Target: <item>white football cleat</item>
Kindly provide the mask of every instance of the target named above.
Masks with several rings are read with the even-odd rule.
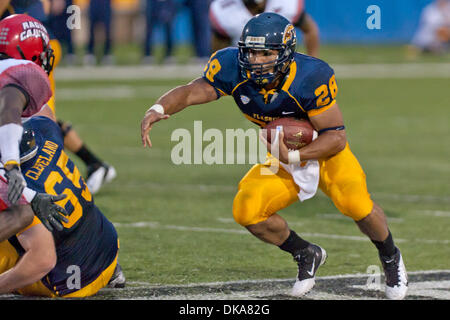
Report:
[[[109,182],[114,179],[117,175],[115,168],[104,163],[102,164],[103,165],[92,171],[91,170],[87,170],[90,171],[86,180],[86,183],[88,187],[90,192],[93,194],[97,193],[104,184]]]
[[[396,247],[396,253],[392,256],[388,257],[380,256],[380,258],[385,273],[386,283],[385,293],[387,298],[391,300],[399,300],[403,299],[406,295],[408,288],[408,282],[406,269],[399,249]]]
[[[112,288],[124,288],[126,283],[126,279],[121,267],[119,263],[117,263],[116,267],[112,276],[107,285],[107,287]]]
[[[298,273],[296,281],[290,295],[298,297],[302,296],[309,292],[315,285],[315,275],[319,267],[325,263],[327,256],[326,251],[322,248],[311,243],[308,247],[300,251],[298,255],[293,258],[298,264]]]

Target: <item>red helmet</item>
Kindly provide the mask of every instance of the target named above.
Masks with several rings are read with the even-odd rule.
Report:
[[[0,21],[0,57],[29,60],[34,62],[45,70],[49,74],[53,68],[54,56],[53,51],[50,47],[49,42],[49,36],[47,30],[40,21],[25,14],[15,14],[7,17]]]

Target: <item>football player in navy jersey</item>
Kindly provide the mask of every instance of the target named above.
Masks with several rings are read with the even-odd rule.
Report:
[[[298,275],[292,291],[293,296],[300,296],[310,291],[315,283],[315,275],[320,265],[324,263],[327,255],[324,249],[303,239],[287,226],[286,221],[276,213],[299,199],[303,187],[296,182],[295,175],[302,172],[302,162],[319,161],[318,186],[333,202],[340,212],[354,220],[360,229],[376,245],[386,276],[386,296],[390,299],[403,299],[407,291],[407,274],[400,251],[395,245],[387,224],[383,210],[371,199],[367,189],[365,175],[358,161],[351,151],[347,141],[343,117],[336,100],[338,89],[333,69],[324,61],[295,52],[296,38],[294,26],[285,18],[275,13],[263,13],[254,17],[245,25],[237,48],[228,48],[215,52],[205,68],[203,77],[198,78],[186,85],[175,88],[165,94],[146,112],[141,124],[141,137],[144,146],[152,146],[148,134],[153,124],[192,105],[206,103],[228,95],[232,96],[245,117],[262,128],[271,121],[289,114],[289,118],[308,118],[319,135],[313,142],[299,150],[288,150],[283,141],[283,131],[279,135],[279,159],[270,156],[265,164],[255,164],[240,182],[233,204],[233,218],[256,237],[291,254],[298,265]],[[276,160],[282,163],[275,174],[265,174]],[[269,151],[272,146],[266,141]]]
[[[35,115],[25,123],[20,153],[21,169],[29,187],[36,191],[52,195],[63,194],[67,197],[58,202],[68,214],[61,231],[48,232],[37,218],[27,227],[16,235],[0,243],[0,293],[18,292],[24,295],[55,297],[86,297],[94,294],[107,285],[114,287],[124,286],[125,279],[118,263],[119,242],[117,233],[112,223],[106,218],[95,204],[92,196],[78,169],[63,150],[64,140],[58,125],[50,118]]]

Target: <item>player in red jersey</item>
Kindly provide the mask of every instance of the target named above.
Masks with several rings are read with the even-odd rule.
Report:
[[[48,76],[52,69],[53,61],[53,55],[50,47],[48,34],[44,26],[37,20],[26,15],[14,15],[4,19],[0,23],[0,162],[2,166],[0,173],[1,177],[0,186],[0,207],[5,211],[8,207],[12,213],[29,213],[29,209],[17,208],[31,204],[34,212],[42,221],[47,228],[52,229],[52,226],[62,230],[61,220],[66,220],[57,211],[65,212],[61,208],[53,203],[63,198],[37,193],[27,187],[20,170],[20,154],[19,147],[23,134],[22,120],[39,112],[50,98],[52,94]],[[11,224],[1,222],[7,219],[6,215],[0,214],[0,234],[4,237],[15,233],[10,229]],[[22,227],[26,227],[27,219],[18,219],[23,223]]]
[[[209,11],[209,17],[212,29],[212,51],[214,52],[229,46],[237,46],[243,29],[245,25],[253,16],[266,12],[273,12],[281,15],[288,19],[292,24],[302,32],[303,36],[306,53],[311,56],[318,57],[320,44],[319,31],[317,24],[312,17],[306,12],[304,0],[214,0],[211,4]]]

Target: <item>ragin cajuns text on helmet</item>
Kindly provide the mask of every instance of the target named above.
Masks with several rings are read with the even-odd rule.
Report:
[[[53,51],[50,47],[49,42],[49,36],[47,31],[41,22],[25,14],[16,14],[8,17],[0,21],[0,55],[4,58],[9,58],[29,60],[34,62],[45,70],[49,74],[53,67],[54,58]]]

